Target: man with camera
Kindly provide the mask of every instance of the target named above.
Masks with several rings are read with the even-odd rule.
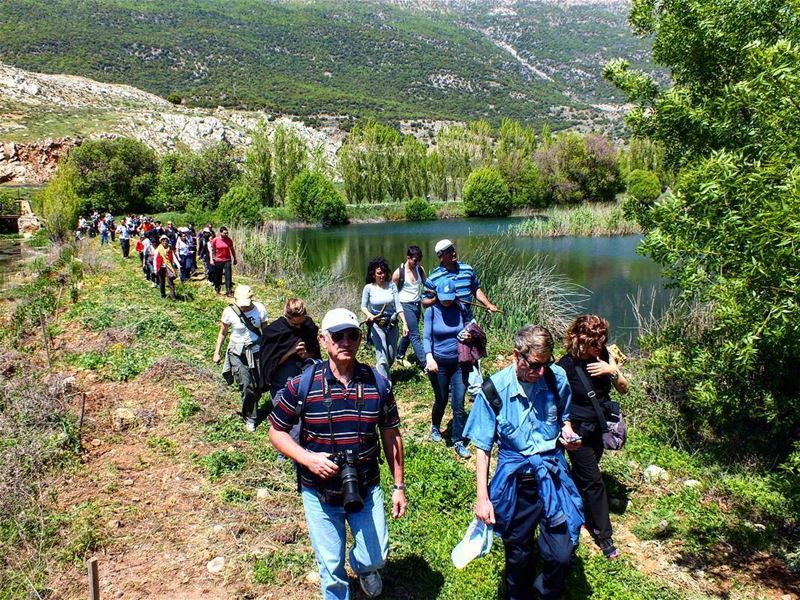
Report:
[[[392,517],[403,517],[407,506],[403,470],[403,447],[396,404],[388,382],[372,368],[355,360],[362,336],[357,317],[349,310],[338,308],[328,312],[322,320],[320,340],[328,352],[329,360],[311,367],[288,382],[270,416],[270,440],[279,452],[294,460],[298,469],[298,485],[302,498],[310,537],[318,565],[323,598],[341,600],[351,597],[345,567],[346,522],[350,528],[354,542],[350,550],[350,566],[358,574],[361,588],[368,597],[376,597],[382,592],[382,581],[378,571],[385,563],[388,552],[388,535],[380,483],[378,434],[394,483],[392,498]],[[300,422],[299,445],[290,435],[291,427]]]
[[[512,364],[487,379],[476,399],[463,433],[477,448],[476,476],[477,484],[476,517],[500,534],[505,548],[507,594],[510,600],[555,600],[561,597],[569,573],[583,518],[581,498],[570,476],[562,448],[573,450],[580,446],[580,439],[572,430],[569,416],[571,392],[564,370],[553,364],[553,337],[545,327],[530,325],[519,330],[515,336]],[[490,485],[488,485],[489,459],[494,443],[499,444],[498,463]],[[537,525],[539,530],[538,542],[543,572],[536,579],[534,546]]]

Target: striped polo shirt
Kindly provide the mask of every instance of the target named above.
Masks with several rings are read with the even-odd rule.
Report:
[[[336,379],[327,360],[316,372],[306,400],[300,445],[309,451],[333,453],[334,449],[331,440],[331,428],[328,417],[328,410],[324,403],[323,376],[327,379],[330,391],[333,438],[336,442],[336,450],[340,452],[350,448],[358,452],[364,483],[369,486],[379,483],[379,452],[378,429],[399,428],[399,416],[395,400],[388,384],[385,400],[380,398],[375,382],[376,375],[370,366],[356,362],[354,376],[346,388]],[[295,411],[297,406],[301,374],[288,382],[269,418],[272,426],[278,431],[289,432],[298,421]],[[341,490],[341,483],[338,475],[326,480],[316,477],[306,467],[300,466],[301,483],[305,488]],[[358,383],[363,384],[363,395],[364,403],[359,422],[357,402]]]
[[[468,264],[457,261],[455,271],[449,271],[440,264],[430,273],[424,284],[428,296],[432,296],[435,291],[438,281],[445,277],[451,279],[456,289],[456,294],[459,299],[471,301],[474,294],[480,287],[479,281],[472,267]],[[469,304],[464,304],[469,319],[473,318],[471,307]]]

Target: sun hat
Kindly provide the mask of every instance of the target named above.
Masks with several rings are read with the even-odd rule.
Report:
[[[169,240],[168,236],[164,235],[161,235],[159,239],[160,241],[163,240]]]
[[[456,288],[452,281],[448,278],[438,281],[436,287],[436,295],[439,301],[443,301],[454,300],[456,296]]]
[[[443,239],[436,243],[435,247],[435,251],[438,256],[443,252],[449,248],[455,245],[448,239]]]
[[[335,308],[326,313],[322,321],[321,330],[331,333],[353,328],[358,329],[360,325],[355,313],[343,308]]]
[[[246,285],[240,285],[235,288],[234,294],[234,301],[236,305],[240,307],[244,307],[250,305],[254,295],[250,287]]]

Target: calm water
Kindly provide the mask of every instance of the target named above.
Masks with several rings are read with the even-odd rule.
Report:
[[[18,238],[0,238],[0,289],[4,289],[7,273],[13,272],[15,267],[21,259],[21,240]]]
[[[603,315],[611,321],[613,338],[627,345],[636,323],[628,296],[635,296],[640,289],[649,302],[651,291],[656,290],[656,309],[660,308],[667,299],[660,268],[651,260],[635,253],[640,236],[615,237],[581,238],[573,237],[546,239],[512,237],[504,238],[511,251],[519,250],[521,262],[536,256],[556,266],[556,270],[587,290],[588,297],[583,305],[586,311]],[[288,229],[285,234],[288,243],[301,245],[306,255],[305,268],[309,271],[325,267],[348,277],[360,291],[368,262],[373,256],[382,255],[394,269],[404,259],[406,247],[413,243],[422,248],[424,266],[428,269],[437,263],[433,249],[439,239],[448,238],[456,244],[460,260],[470,262],[471,251],[488,240],[506,232],[510,226],[523,219],[474,220],[470,219],[349,225],[335,228]]]

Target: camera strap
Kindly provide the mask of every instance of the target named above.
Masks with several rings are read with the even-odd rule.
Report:
[[[327,412],[329,427],[329,431],[333,453],[337,452],[337,446],[333,429],[332,404],[330,385],[324,374],[322,379],[323,395],[323,403],[326,408]],[[361,418],[364,403],[364,390],[363,382],[359,381],[356,385],[357,429],[358,449],[360,455],[362,443]],[[345,398],[348,394],[347,390],[345,387]]]

